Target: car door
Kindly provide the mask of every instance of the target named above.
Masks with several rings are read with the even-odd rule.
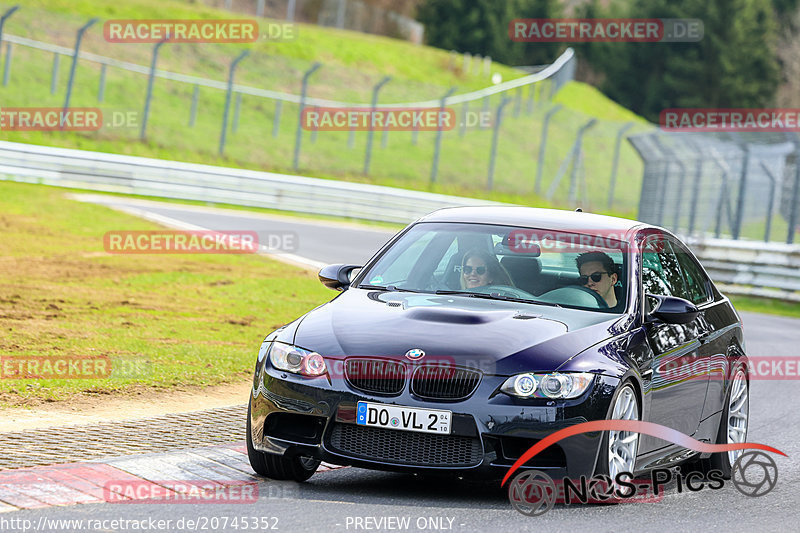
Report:
[[[727,349],[733,334],[729,327],[732,323],[730,314],[726,312],[727,308],[722,302],[715,302],[710,280],[692,253],[681,243],[673,243],[673,248],[676,253],[684,278],[687,290],[685,298],[695,304],[701,312],[696,319],[697,335],[700,342],[699,352],[704,369],[708,375],[706,396],[702,419],[719,411],[724,400],[724,379],[720,378],[727,370]]]
[[[687,324],[669,324],[661,322],[650,322],[645,325],[648,342],[654,354],[651,365],[652,376],[651,397],[649,415],[650,421],[670,427],[690,436],[696,432],[702,414],[707,386],[707,362],[703,356],[699,338],[704,330],[701,317]],[[649,237],[643,248],[642,267],[642,288],[646,299],[644,312],[649,312],[655,304],[647,295],[675,296],[685,298],[688,294],[684,276],[677,256],[669,240],[661,234]],[[642,435],[640,446],[642,452],[652,451],[668,444],[654,437]]]

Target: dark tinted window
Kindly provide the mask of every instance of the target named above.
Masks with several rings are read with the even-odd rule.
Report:
[[[701,304],[706,302],[710,299],[709,282],[710,282],[703,271],[689,255],[688,253],[675,247],[677,254],[678,260],[683,271],[687,288],[687,292],[686,299],[696,304]]]
[[[643,254],[643,268],[642,277],[644,293],[685,298],[688,296],[684,283],[682,272],[678,259],[668,241],[658,238],[648,239]]]

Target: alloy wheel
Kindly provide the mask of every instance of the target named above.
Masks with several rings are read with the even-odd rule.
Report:
[[[727,444],[736,444],[745,442],[747,435],[749,408],[749,397],[747,381],[743,370],[739,369],[736,373],[732,381],[728,406],[727,421]],[[732,450],[727,453],[731,465],[735,464],[736,460],[742,455],[743,450]]]
[[[627,431],[610,431],[608,441],[608,470],[612,483],[616,478],[617,474],[624,472],[634,473],[639,437],[638,433]],[[638,400],[631,386],[625,385],[618,395],[610,418],[620,420],[639,420]]]

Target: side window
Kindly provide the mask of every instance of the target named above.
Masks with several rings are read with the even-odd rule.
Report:
[[[683,271],[687,287],[687,299],[695,304],[702,304],[706,302],[710,299],[709,283],[710,281],[702,270],[690,256],[686,252],[675,247],[679,263]]]
[[[688,297],[680,264],[669,242],[663,239],[657,238],[648,240],[643,253],[643,267],[642,278],[644,293],[667,296]]]

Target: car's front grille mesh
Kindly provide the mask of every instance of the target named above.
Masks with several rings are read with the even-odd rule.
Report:
[[[331,433],[330,442],[333,449],[350,457],[403,465],[420,466],[475,466],[482,460],[482,450],[480,440],[474,437],[469,437],[423,433],[336,423]]]
[[[399,394],[404,388],[407,373],[405,363],[397,361],[367,358],[348,358],[345,363],[345,373],[347,381],[355,388],[365,392],[383,395],[390,395]]]
[[[477,387],[481,378],[480,372],[448,365],[425,365],[417,368],[412,376],[411,389],[414,394],[427,399],[454,400],[462,399],[471,395]]]

